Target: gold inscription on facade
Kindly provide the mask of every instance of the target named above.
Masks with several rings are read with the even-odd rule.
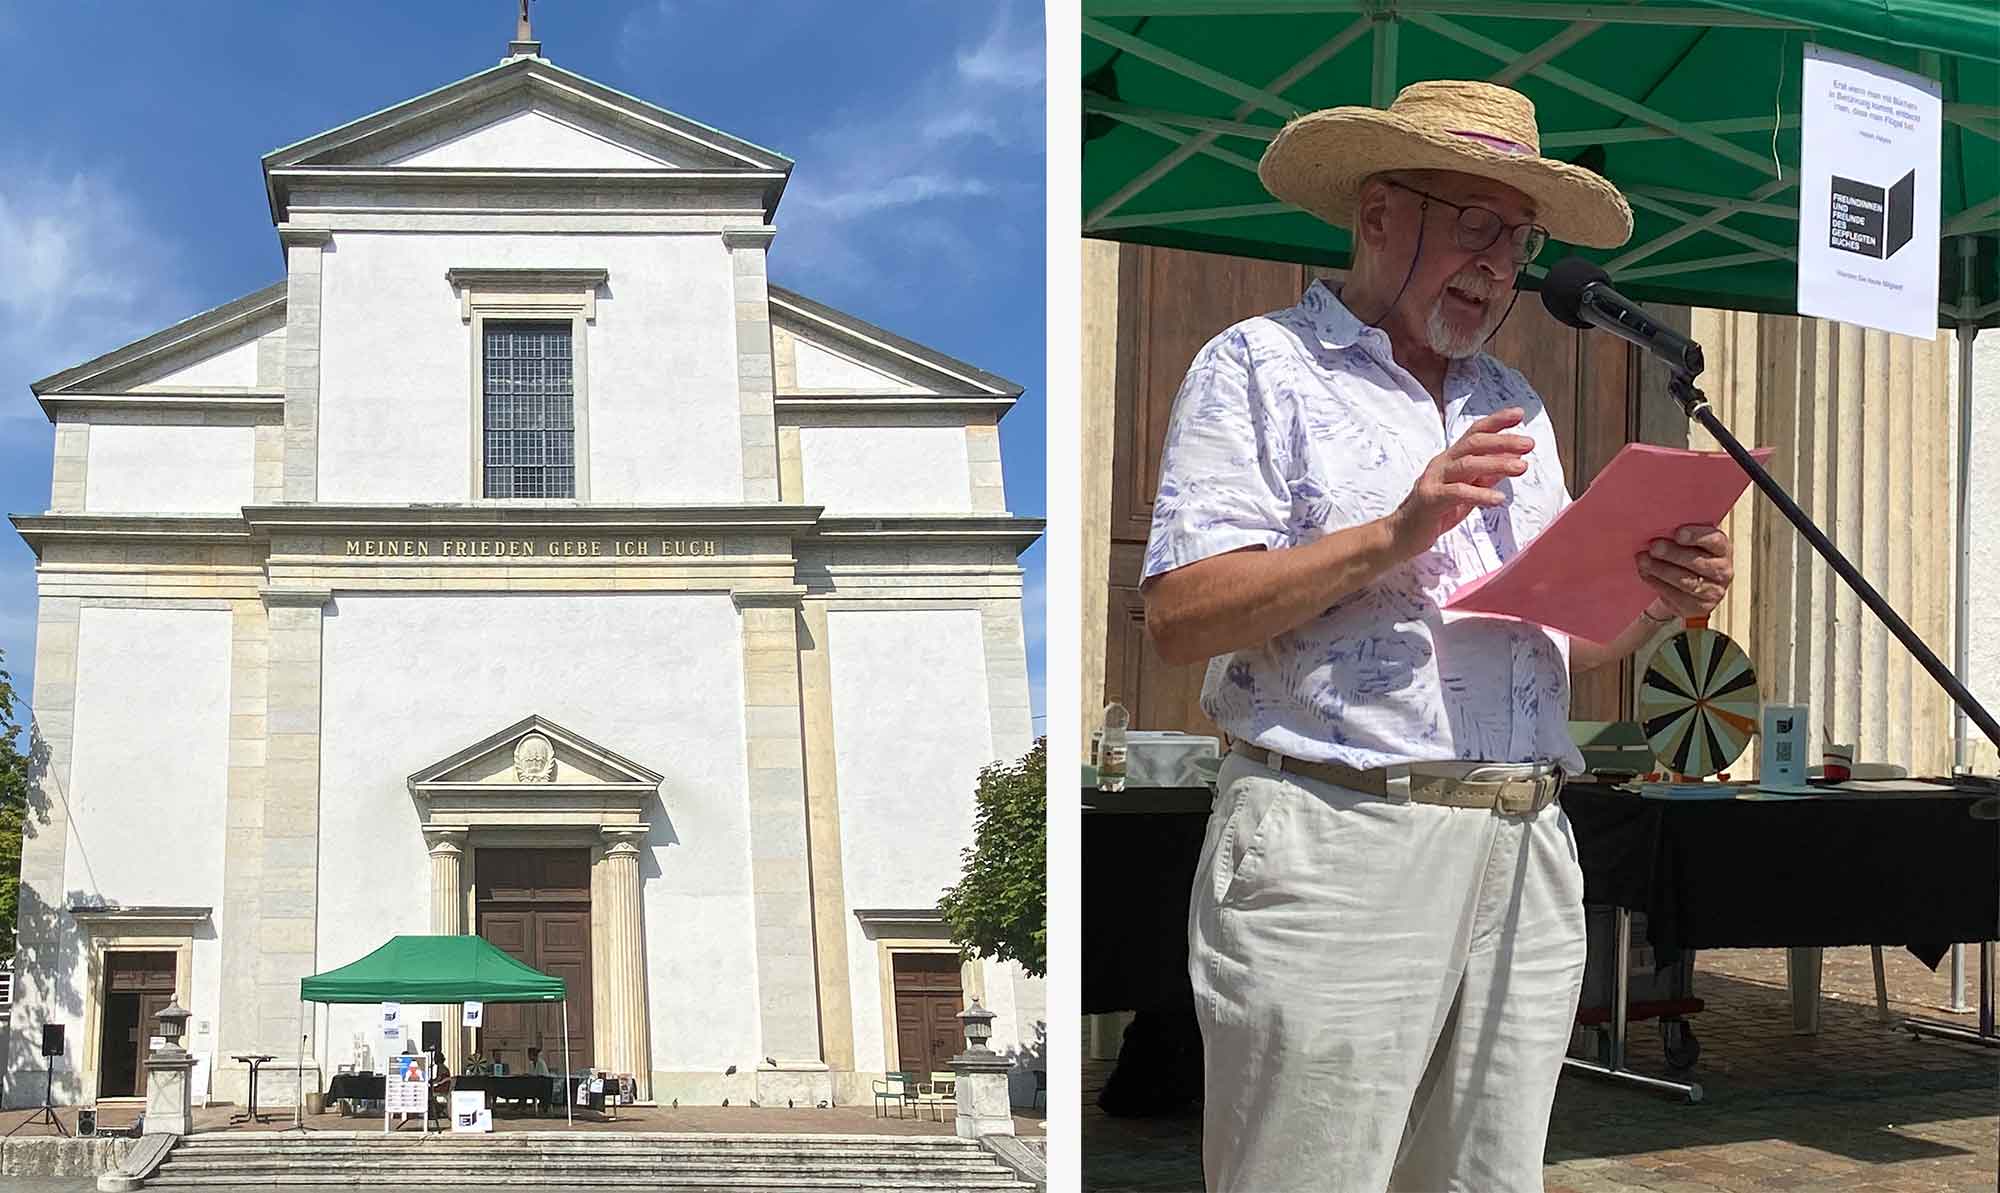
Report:
[[[346,557],[406,557],[425,558],[434,555],[452,558],[601,558],[607,556],[633,558],[671,557],[717,557],[718,540],[636,539],[606,540],[600,539],[536,541],[525,539],[447,539],[344,539]]]

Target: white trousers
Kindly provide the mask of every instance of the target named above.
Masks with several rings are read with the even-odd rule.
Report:
[[[1190,908],[1190,972],[1205,1051],[1204,1168],[1211,1193],[1384,1193],[1539,1193],[1552,1103],[1579,996],[1586,954],[1581,874],[1569,825],[1558,803],[1530,817],[1390,801],[1277,771],[1231,754],[1222,768]]]

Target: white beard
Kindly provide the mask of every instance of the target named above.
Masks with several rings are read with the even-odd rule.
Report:
[[[1488,311],[1476,326],[1467,331],[1456,331],[1446,319],[1442,307],[1444,296],[1440,295],[1430,312],[1426,324],[1426,339],[1431,350],[1440,356],[1453,360],[1469,358],[1477,354],[1505,316],[1506,308],[1497,301],[1503,292],[1497,289],[1487,296]]]

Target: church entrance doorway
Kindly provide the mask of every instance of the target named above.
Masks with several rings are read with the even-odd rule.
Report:
[[[927,1080],[930,1073],[948,1071],[950,1058],[964,1051],[962,1023],[955,1017],[963,1010],[960,957],[956,954],[894,952],[892,956],[899,1070],[919,1073]]]
[[[150,1037],[159,1033],[157,1015],[173,1001],[177,957],[171,952],[112,952],[105,954],[104,1004],[101,1017],[99,1098],[144,1096],[146,1089],[148,1045]]]
[[[501,950],[540,971],[564,979],[568,988],[569,1057],[573,1071],[592,1066],[592,976],[590,960],[590,851],[586,849],[479,849],[475,857],[477,933]],[[528,1047],[539,1047],[551,1071],[560,1071],[564,1058],[563,1009],[560,1004],[488,1004],[479,1044],[487,1058],[506,1062],[511,1073],[526,1071]]]

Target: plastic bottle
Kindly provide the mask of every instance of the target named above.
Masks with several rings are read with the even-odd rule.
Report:
[[[1105,707],[1097,763],[1099,791],[1116,792],[1124,790],[1126,778],[1127,740],[1126,736],[1130,721],[1129,711],[1120,703],[1113,702]]]

